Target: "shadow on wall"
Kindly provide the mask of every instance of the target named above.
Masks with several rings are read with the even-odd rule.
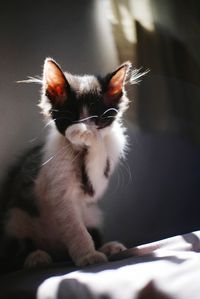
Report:
[[[189,138],[194,142],[200,143],[200,120],[199,116],[200,110],[200,68],[187,48],[181,41],[177,39],[162,27],[157,26],[156,32],[149,32],[138,23],[137,28],[140,39],[137,50],[138,54],[138,62],[150,68],[151,72],[146,77],[138,88],[139,99],[138,104],[138,121],[141,128],[151,131],[158,130],[177,134]],[[148,56],[146,52],[148,47]]]
[[[200,60],[196,53],[200,51],[200,1],[187,1],[131,0],[123,1],[111,0],[116,14],[118,23],[114,24],[111,22],[120,59],[124,58],[126,54],[132,52],[132,56],[126,58],[137,62],[135,66],[150,70],[139,85],[135,86],[137,97],[133,106],[137,110],[133,118],[133,110],[129,115],[129,120],[140,128],[137,133],[130,125],[129,136],[131,148],[127,156],[127,161],[121,164],[117,170],[106,195],[105,214],[105,232],[106,240],[113,239],[119,239],[128,245],[132,246],[199,229],[199,218],[198,213],[200,205],[199,199],[200,195],[199,181],[200,177],[200,116]],[[135,27],[135,35],[132,43],[128,42],[124,43],[127,38],[125,31],[127,22],[123,18],[123,11],[129,18],[130,24]]]
[[[129,59],[133,61],[133,65],[138,68],[150,69],[150,71],[143,79],[140,85],[135,86],[134,91],[132,90],[131,96],[135,99],[128,113],[129,119],[136,124],[143,130],[148,131],[174,134],[183,136],[191,140],[196,143],[200,143],[200,73],[200,61],[199,57],[200,47],[200,2],[196,1],[175,1],[171,0],[167,1],[151,0],[129,0],[125,1],[107,0],[110,5],[110,15],[109,19],[111,24],[120,61]]]

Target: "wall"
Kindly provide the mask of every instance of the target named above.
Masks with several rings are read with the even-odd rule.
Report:
[[[3,1],[0,5],[0,38],[1,42],[0,53],[1,60],[0,77],[0,136],[1,140],[0,153],[0,179],[1,179],[9,164],[22,152],[24,148],[36,143],[38,139],[33,142],[29,142],[34,138],[40,137],[44,125],[37,106],[39,98],[39,86],[27,84],[16,84],[16,81],[25,79],[29,76],[41,75],[43,62],[46,57],[52,57],[60,63],[64,70],[76,73],[98,73],[103,74],[112,69],[118,64],[117,57],[109,25],[105,17],[103,2],[98,0],[54,1],[23,1]]]

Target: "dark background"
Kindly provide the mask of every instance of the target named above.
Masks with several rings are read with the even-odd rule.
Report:
[[[132,60],[134,67],[151,70],[138,85],[128,89],[132,103],[125,120],[130,138],[130,147],[126,162],[122,161],[103,200],[103,207],[105,211],[105,239],[119,239],[131,246],[198,229],[200,225],[199,211],[200,207],[200,60],[200,1],[148,0],[117,1],[113,0],[59,1],[9,1],[0,3],[0,55],[1,59],[0,76],[0,135],[1,139],[0,154],[0,177],[2,179],[8,167],[24,149],[36,144],[45,136],[44,126],[37,104],[39,100],[39,85],[16,84],[16,80],[23,80],[28,76],[41,75],[44,57],[53,57],[67,71],[80,74],[87,73],[103,74],[112,70],[125,60]],[[128,15],[120,19],[121,5],[126,13],[131,11],[131,23],[125,26],[134,26],[136,40],[131,42],[125,37],[123,29],[124,20],[128,20]],[[151,16],[152,28],[148,29],[144,21],[146,17],[145,9]],[[114,22],[108,15],[108,4],[119,19]]]

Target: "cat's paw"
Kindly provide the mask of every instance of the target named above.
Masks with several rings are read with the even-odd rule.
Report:
[[[104,263],[108,261],[108,260],[105,254],[97,251],[96,251],[89,253],[86,255],[80,258],[76,261],[76,265],[79,266],[83,266],[95,264]]]
[[[50,264],[52,261],[52,259],[50,255],[46,252],[42,250],[36,250],[29,254],[26,259],[24,265],[25,268],[33,268],[39,266],[44,266]]]
[[[65,133],[66,138],[73,144],[79,146],[90,146],[94,140],[95,136],[93,132],[87,128],[86,124],[82,123],[78,123],[80,124],[75,124],[68,127]]]
[[[122,243],[115,241],[111,242],[109,242],[104,244],[99,250],[99,251],[103,253],[107,256],[109,257],[114,254],[116,254],[127,249]]]

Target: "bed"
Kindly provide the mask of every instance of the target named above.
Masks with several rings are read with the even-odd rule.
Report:
[[[130,249],[113,257],[116,260],[104,265],[92,266],[63,275],[50,278],[44,281],[39,287],[37,291],[37,299],[98,298],[114,299],[155,298],[199,299],[200,293],[200,231],[196,231],[191,233],[162,240]]]

